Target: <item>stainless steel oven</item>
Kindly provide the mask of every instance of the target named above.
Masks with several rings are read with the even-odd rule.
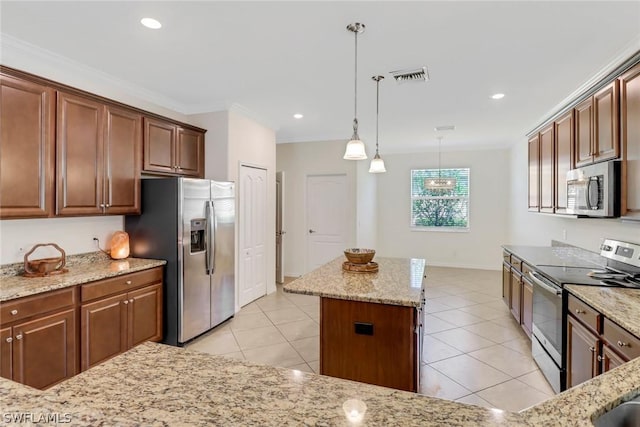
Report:
[[[564,333],[562,287],[535,272],[531,271],[528,276],[533,285],[532,355],[536,362],[554,390],[558,393],[565,389],[565,374],[563,357]]]

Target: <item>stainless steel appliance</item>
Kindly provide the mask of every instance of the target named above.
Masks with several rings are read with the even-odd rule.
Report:
[[[620,161],[607,161],[572,170],[567,173],[567,213],[595,217],[616,217],[620,215],[620,189],[619,185],[620,179]]]
[[[235,314],[235,183],[185,178],[142,179],[142,215],[125,217],[125,228],[130,236],[132,256],[163,259],[167,260],[164,282],[164,344],[180,345],[216,326]]]
[[[550,266],[538,265],[529,275],[533,288],[532,354],[534,359],[554,390],[558,393],[566,388],[566,323],[564,319],[567,308],[567,291],[563,289],[565,284],[624,287],[640,287],[640,245],[606,239],[601,246],[600,258],[602,262],[598,264],[587,261],[574,263],[569,266]]]

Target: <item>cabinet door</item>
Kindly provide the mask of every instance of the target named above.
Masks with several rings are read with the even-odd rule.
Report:
[[[128,348],[132,347],[146,341],[154,341],[159,342],[162,338],[162,284],[160,283],[134,291],[128,293],[129,302],[128,325]]]
[[[540,137],[537,135],[528,140],[529,150],[528,158],[529,168],[528,176],[529,192],[529,198],[528,207],[529,211],[539,211],[540,203],[540,195],[539,191],[540,185]]]
[[[592,141],[594,136],[593,129],[593,99],[590,97],[575,107],[575,163],[576,167],[587,165],[593,163],[593,152]]]
[[[613,351],[608,347],[604,344],[601,360],[602,358],[602,373],[608,372],[608,371],[617,367],[629,361],[619,356],[618,354]]]
[[[53,118],[55,103],[55,94],[53,90],[45,86],[15,78],[4,74],[0,74],[0,162],[0,218],[25,217],[46,217],[52,215],[54,200],[54,173],[55,125]]]
[[[573,109],[559,118],[555,123],[555,213],[565,213],[567,208],[567,172],[573,168],[574,130]]]
[[[525,331],[529,337],[531,337],[532,329],[532,320],[533,298],[533,287],[531,283],[525,278],[523,278],[522,295],[522,326]]]
[[[76,310],[73,308],[62,312],[13,326],[14,337],[13,346],[13,361],[14,367],[13,380],[40,389],[46,388],[74,375],[76,371]]]
[[[12,329],[9,327],[0,329],[0,376],[8,379],[12,379],[13,372],[12,353],[12,344],[13,340],[12,333]]]
[[[513,270],[511,272],[511,288],[510,292],[511,298],[511,312],[515,319],[520,323],[521,321],[521,306],[522,284],[522,279],[519,273],[518,273]]]
[[[554,213],[554,191],[555,187],[554,178],[554,126],[552,125],[540,131],[540,137],[539,141],[540,147],[540,212]]]
[[[153,119],[145,118],[144,123],[145,130],[144,135],[144,159],[143,170],[149,172],[156,172],[176,174],[176,158],[175,149],[177,134],[177,126],[167,122]]]
[[[600,161],[618,158],[620,153],[619,146],[618,105],[619,107],[618,95],[619,91],[618,82],[617,80],[594,95],[594,134],[593,147],[594,161]]]
[[[511,281],[511,275],[510,268],[509,264],[503,262],[502,290],[502,298],[506,305],[511,309],[511,297],[510,293]]]
[[[200,132],[193,131],[188,129],[179,128],[178,133],[176,151],[177,158],[176,165],[180,174],[198,177],[204,177],[204,135]]]
[[[124,293],[113,297],[107,298],[81,306],[81,372],[105,360],[127,350],[127,311],[128,301]]]
[[[640,218],[640,171],[640,63],[620,77],[620,112],[621,146],[623,154],[622,171],[622,215]]]
[[[598,370],[597,355],[600,344],[599,338],[593,334],[580,324],[576,319],[569,315],[567,319],[567,388],[572,387],[588,380],[599,374]]]
[[[100,103],[91,99],[58,92],[57,115],[57,142],[56,146],[57,170],[56,176],[57,184],[57,202],[56,211],[58,215],[91,215],[103,213],[103,180],[104,174],[103,163],[103,130],[104,106]]]
[[[142,116],[134,112],[111,106],[106,106],[105,147],[105,168],[106,214],[140,214],[140,177],[142,146]]]

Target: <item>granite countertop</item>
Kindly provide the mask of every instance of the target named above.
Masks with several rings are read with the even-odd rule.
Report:
[[[566,285],[565,289],[600,312],[606,317],[613,321],[623,328],[637,337],[640,337],[640,289],[571,285]]]
[[[0,302],[28,296],[63,288],[148,269],[166,264],[164,260],[129,258],[122,260],[111,260],[107,255],[99,252],[68,256],[66,268],[70,271],[66,273],[38,278],[30,278],[19,275],[22,263],[7,265],[0,267]]]
[[[342,264],[345,260],[344,256],[340,257],[318,268],[283,286],[284,292],[297,293],[339,299],[405,306],[419,307],[421,303],[421,294],[426,263],[424,259],[396,258],[389,258],[381,257],[374,260],[379,266],[379,271],[375,273],[362,273],[346,272],[342,270]]]
[[[606,260],[598,254],[591,252],[581,248],[570,246],[532,246],[510,245],[503,245],[502,247],[527,263],[533,266],[538,265],[548,265],[570,267],[584,267],[597,268],[606,265]]]

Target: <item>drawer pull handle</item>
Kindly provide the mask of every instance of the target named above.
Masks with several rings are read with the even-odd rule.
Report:
[[[589,350],[593,353],[595,353],[596,349],[595,347],[590,347]]]
[[[617,345],[620,347],[630,347],[629,343],[623,342],[619,340],[618,342],[617,340]]]
[[[131,285],[132,283],[132,281],[131,280],[127,280],[126,283],[127,285]]]
[[[124,300],[123,302],[125,305],[129,303],[129,301],[128,300]]]
[[[586,311],[585,310],[577,309],[575,311],[576,314],[586,314]]]
[[[18,314],[18,310],[14,309],[10,311],[11,315],[16,315]]]
[[[11,337],[7,337],[6,340],[7,343],[11,343],[13,340],[13,338]]]
[[[598,355],[597,358],[598,362],[601,362],[605,359],[600,355]]]
[[[15,339],[17,340],[21,340],[22,338],[22,334],[17,334],[19,335],[16,335]]]

